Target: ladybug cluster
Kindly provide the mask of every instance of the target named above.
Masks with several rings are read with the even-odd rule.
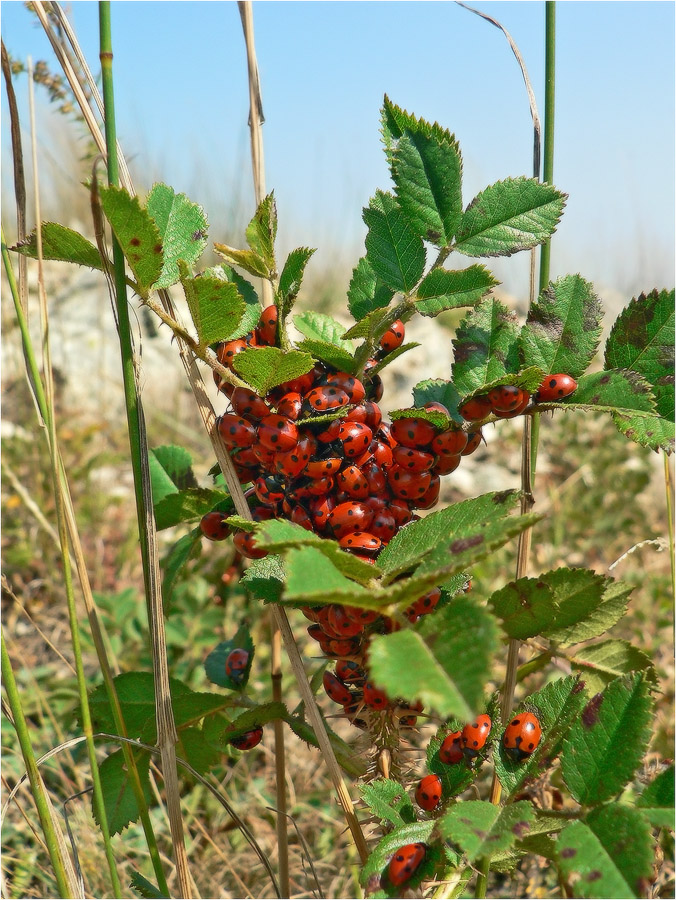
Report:
[[[238,686],[243,685],[249,663],[250,654],[246,649],[236,648],[231,651],[225,661],[225,674]],[[263,735],[263,727],[257,727],[244,733],[229,739],[229,743],[238,750],[243,751],[251,750],[261,742]]]
[[[502,385],[493,389],[486,394],[474,396],[460,405],[458,411],[463,418],[470,422],[483,420],[492,414],[498,418],[513,418],[523,413],[531,402],[531,396],[529,392],[514,385]],[[577,383],[571,376],[562,373],[547,376],[538,389],[533,398],[535,403],[553,402],[567,397],[577,389]]]

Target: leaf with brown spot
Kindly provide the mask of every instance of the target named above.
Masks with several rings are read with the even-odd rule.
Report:
[[[535,818],[533,807],[528,801],[521,801],[502,807],[494,805],[486,801],[465,801],[450,809],[439,821],[439,828],[443,836],[458,844],[466,853],[470,863],[503,852],[513,845],[516,839],[523,836],[529,829]]]
[[[159,280],[163,265],[162,243],[160,231],[150,214],[141,204],[137,197],[132,197],[126,190],[113,186],[99,188],[101,205],[130,268],[133,272],[139,294],[143,297],[147,297],[151,288]]]
[[[464,397],[481,390],[506,374],[519,372],[520,366],[517,341],[519,331],[517,317],[497,299],[490,297],[481,301],[465,317],[460,324],[453,342],[454,360],[452,371],[453,382],[460,395]]]

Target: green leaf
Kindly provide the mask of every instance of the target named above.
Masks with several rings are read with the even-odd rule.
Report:
[[[394,887],[389,882],[386,872],[390,859],[398,849],[411,843],[421,842],[427,844],[430,840],[436,823],[432,820],[407,824],[395,829],[380,840],[360,872],[360,883],[365,886],[373,875],[382,875],[380,886],[386,897],[401,897],[401,887]],[[406,889],[415,889],[422,880],[430,877],[440,856],[437,844],[434,848],[428,846],[425,859],[413,875],[406,883]]]
[[[487,298],[481,302],[465,316],[459,327],[454,342],[454,359],[452,374],[456,389],[464,396],[474,393],[508,373],[517,373],[520,369],[517,344],[518,324],[516,316],[495,298]]]
[[[99,188],[102,208],[119,243],[126,260],[134,275],[137,285],[138,293],[143,297],[147,297],[151,288],[159,279],[163,269],[164,257],[160,231],[147,210],[142,207],[138,198],[130,196],[126,190],[113,186]]]
[[[228,338],[235,331],[242,320],[246,309],[246,305],[235,284],[205,273],[196,277],[190,276],[185,262],[181,260],[177,263],[180,273],[180,278],[194,325],[197,331],[199,342],[203,348],[211,344]]]
[[[130,877],[130,887],[135,891],[137,895],[148,900],[156,900],[156,898],[164,898],[166,895],[160,892],[154,885],[138,872],[133,871]]]
[[[366,761],[327,726],[327,734],[339,764],[344,771],[353,778],[361,778],[365,773],[367,768]],[[287,714],[284,719],[297,736],[310,745],[319,748],[319,743],[313,729],[299,716]]]
[[[221,758],[221,753],[208,742],[200,728],[185,728],[179,732],[179,740],[177,746],[177,755],[188,763],[199,773],[205,775],[219,763]]]
[[[616,411],[611,414],[614,424],[623,435],[642,446],[655,451],[662,449],[668,454],[673,453],[675,436],[674,420],[660,415],[630,414]]]
[[[420,346],[417,342],[411,342],[402,345],[388,354],[369,370],[369,376],[377,374],[385,367],[391,363],[397,358],[410,350]]]
[[[559,408],[592,410],[650,417],[655,415],[655,402],[648,384],[642,376],[630,370],[608,370],[584,375],[579,379],[576,391],[568,397],[553,404],[547,403],[537,405],[543,408]]]
[[[224,746],[228,744],[231,738],[236,737],[256,728],[261,727],[275,720],[287,720],[288,713],[283,703],[279,702],[269,702],[249,709],[237,716],[230,724],[221,737],[221,744]]]
[[[383,822],[387,822],[396,827],[416,821],[415,811],[405,788],[395,780],[381,778],[361,786],[360,790],[365,802],[371,813]]]
[[[392,697],[400,696],[421,701],[425,707],[433,710],[442,717],[457,716],[466,721],[470,720],[481,706],[485,682],[489,677],[492,658],[497,646],[497,634],[493,619],[485,610],[468,597],[462,595],[420,623],[416,630],[406,629],[389,635],[372,638],[369,649],[369,677]]]
[[[378,565],[387,576],[395,575],[415,565],[425,554],[441,544],[446,545],[465,527],[502,518],[518,503],[519,495],[516,491],[490,493],[451,505],[445,509],[433,513],[399,531],[380,554],[378,560]]]
[[[451,271],[440,268],[433,269],[425,276],[416,293],[416,308],[422,315],[435,316],[446,310],[475,305],[483,297],[495,286],[499,283],[485,267],[477,264],[462,270]]]
[[[576,379],[584,373],[596,355],[601,333],[602,307],[592,285],[578,275],[570,275],[558,279],[542,292],[530,309],[519,339],[521,357],[525,365],[537,366],[546,374],[566,373]]]
[[[532,805],[529,801],[522,801],[501,807],[486,801],[473,801],[469,800],[453,807],[440,819],[440,829],[442,834],[456,843],[465,851],[470,862],[475,862],[485,857],[490,857],[511,847],[515,841],[527,835],[535,817]]]
[[[179,539],[171,548],[162,561],[163,578],[162,583],[162,596],[165,615],[169,615],[174,586],[181,570],[196,548],[201,545],[202,533],[200,528],[196,528]]]
[[[420,419],[431,424],[440,431],[450,428],[453,423],[453,418],[438,410],[430,410],[412,407],[413,408],[390,410],[390,417],[391,421],[396,421],[400,419]]]
[[[534,247],[544,242],[553,234],[560,219],[567,196],[551,185],[522,177],[508,179],[496,183],[482,191],[470,204],[463,215],[456,233],[455,249],[468,256],[503,256]]]
[[[383,308],[388,306],[394,294],[393,290],[386,285],[375,273],[367,257],[362,257],[353,271],[348,291],[348,304],[350,312],[355,319],[359,320],[375,310]]]
[[[255,648],[248,628],[242,625],[233,638],[220,642],[209,654],[204,662],[204,667],[207,678],[215,684],[233,691],[242,691],[247,684],[255,652]],[[249,656],[248,662],[241,679],[235,681],[226,673],[225,664],[230,653],[236,649],[242,649],[248,652]]]
[[[579,672],[585,681],[587,692],[593,694],[602,691],[612,680],[632,672],[640,671],[645,673],[647,680],[655,682],[656,677],[652,661],[644,652],[622,640],[609,639],[597,644],[577,649],[571,660],[572,669]]]
[[[167,496],[178,492],[178,488],[171,477],[155,454],[153,450],[150,450],[148,456],[149,468],[151,480],[151,487],[153,502],[155,505]]]
[[[413,389],[414,406],[420,408],[428,403],[436,401],[444,405],[448,410],[454,422],[458,424],[464,424],[465,420],[458,414],[457,409],[462,399],[453,382],[438,379],[434,380],[425,380],[418,383]]]
[[[276,238],[277,228],[277,214],[274,193],[269,193],[261,202],[246,229],[246,238],[250,248],[264,263],[267,269],[271,273],[275,271],[274,243]]]
[[[303,375],[312,369],[314,362],[311,356],[307,353],[296,351],[286,351],[273,347],[257,347],[259,348],[244,351],[238,354],[233,361],[233,368],[259,395],[264,396],[275,386]]]
[[[130,824],[136,821],[141,814],[130,781],[122,749],[110,754],[99,767],[103,798],[110,835],[119,834]],[[152,805],[153,797],[149,780],[149,771],[150,755],[144,751],[135,751],[134,756],[144,796],[148,805]],[[98,820],[94,811],[94,816],[98,824]]]
[[[406,217],[391,194],[378,191],[370,202],[370,206],[363,211],[363,219],[369,230],[365,240],[368,260],[373,271],[389,287],[396,291],[406,292],[412,289],[423,274],[426,256],[422,240],[409,226]]]
[[[182,260],[189,268],[199,259],[207,243],[208,223],[203,209],[197,204],[191,202],[185,194],[176,194],[173,189],[165,184],[157,183],[152,188],[146,200],[146,209],[159,229],[163,248],[163,267],[159,278],[154,286],[155,290],[169,287],[179,280],[178,259]]]
[[[311,310],[295,316],[293,320],[295,326],[306,338],[331,344],[351,354],[353,350],[352,342],[342,339],[346,328],[329,315]]]
[[[558,607],[553,627],[548,626],[541,631],[543,635],[564,645],[588,640],[603,633],[619,621],[624,614],[632,587],[622,582],[616,582],[609,578],[595,574],[591,570],[563,568],[540,576],[551,588],[555,602]]]
[[[227,283],[234,283],[245,304],[245,310],[242,318],[235,328],[228,334],[224,336],[223,340],[232,340],[243,337],[257,326],[261,315],[261,308],[258,296],[252,284],[232,268],[224,263],[207,269],[200,276],[219,279]]]
[[[526,640],[539,634],[554,622],[558,608],[553,592],[544,580],[533,578],[521,578],[493,593],[488,599],[488,603],[497,617],[502,620],[502,628],[507,636],[516,640]]]
[[[285,569],[287,577],[283,600],[299,605],[310,603],[340,603],[378,609],[382,604],[382,599],[379,604],[370,590],[344,576],[329,558],[313,545],[300,548],[291,548],[285,555]]]
[[[322,341],[310,339],[306,339],[298,344],[299,349],[307,353],[311,354],[313,358],[322,361],[339,370],[354,374],[356,373],[355,361],[352,353],[330,343]]]
[[[278,304],[282,310],[282,318],[285,318],[300,289],[306,266],[315,250],[303,247],[291,251],[285,263],[280,276],[278,291]]]
[[[632,369],[643,376],[650,385],[657,402],[657,410],[661,417],[674,421],[674,329],[675,325],[674,290],[653,291],[632,300],[619,316],[611,329],[605,348],[605,368]]]
[[[238,250],[222,243],[214,243],[213,247],[215,252],[223,258],[229,265],[233,265],[243,269],[256,277],[268,278],[270,273],[264,260],[257,254],[250,250]]]
[[[228,496],[221,491],[202,488],[195,488],[176,492],[167,495],[154,505],[154,511],[157,531],[185,522],[190,522],[202,517]]]
[[[69,262],[99,270],[103,270],[103,263],[97,247],[77,232],[57,223],[43,222],[41,227],[42,255],[43,259]],[[38,259],[37,246],[37,229],[34,229],[25,239],[14,245],[10,249],[33,259]]]
[[[617,794],[629,781],[640,763],[649,741],[652,712],[652,704],[647,683],[641,674],[637,674],[613,682],[600,694],[595,695],[588,703],[563,744],[561,755],[562,774],[568,788],[575,799],[583,805],[599,804]]]
[[[449,246],[462,216],[462,197],[461,193],[462,161],[459,145],[454,136],[436,126],[431,134],[422,129],[407,129],[397,141],[391,160],[392,173],[397,199],[413,230],[424,239],[440,247]]]
[[[472,766],[465,763],[450,765],[439,760],[439,750],[445,737],[452,732],[461,730],[464,725],[464,720],[457,718],[451,718],[428,743],[426,754],[428,771],[436,775],[442,780],[443,794],[444,799],[455,797],[461,793],[475,781],[477,776],[477,766],[483,761],[480,755]]]
[[[195,477],[192,471],[192,457],[186,449],[178,445],[163,445],[155,448],[151,451],[156,461],[158,461],[177,489],[197,486]]]
[[[559,869],[571,885],[574,898],[637,898],[645,896],[645,886],[651,878],[653,855],[653,844],[648,825],[636,811],[619,804],[613,804],[591,811],[584,821],[573,822],[561,832],[556,847],[556,856]]]
[[[262,601],[275,603],[280,601],[285,581],[285,576],[282,561],[279,556],[270,554],[266,557],[252,562],[243,575],[240,582],[253,597]]]
[[[674,766],[672,765],[656,777],[643,792],[637,801],[637,807],[654,827],[674,828],[674,797],[675,789]]]

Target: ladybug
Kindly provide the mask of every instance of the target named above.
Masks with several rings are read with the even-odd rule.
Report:
[[[530,401],[530,393],[523,391],[523,397],[520,403],[515,408],[508,412],[494,409],[494,413],[497,418],[513,418],[523,413]]]
[[[491,729],[491,720],[488,715],[483,714],[478,716],[474,723],[465,725],[461,733],[461,742],[465,756],[471,759],[477,756],[479,751],[484,747]]]
[[[248,348],[245,340],[241,339],[235,339],[218,345],[217,353],[217,357],[220,363],[226,367],[232,369],[232,363],[236,355],[242,352]]]
[[[273,414],[263,418],[258,427],[257,433],[259,442],[270,450],[285,451],[293,449],[298,444],[299,434],[296,425],[287,417],[277,414]]]
[[[406,501],[402,498],[394,498],[387,504],[387,510],[395,519],[398,528],[412,520],[412,513]]]
[[[430,486],[432,480],[432,476],[430,472],[409,472],[396,466],[389,470],[388,475],[388,482],[392,490],[396,497],[412,500],[423,496]]]
[[[393,455],[394,463],[407,471],[416,472],[422,472],[430,470],[433,466],[435,462],[435,455],[419,449],[409,448],[399,444],[393,451]]]
[[[236,737],[230,738],[229,742],[237,749],[241,751],[246,751],[252,749],[259,744],[262,739],[263,733],[263,729],[259,727]]]
[[[418,616],[424,615],[432,612],[436,607],[441,597],[441,590],[437,587],[418,599],[411,607]]]
[[[366,400],[363,404],[362,408],[365,410],[366,416],[364,423],[370,427],[374,433],[380,426],[382,422],[382,413],[378,404],[371,400]]]
[[[261,466],[267,471],[274,471],[276,458],[277,455],[275,451],[269,449],[258,442],[252,446],[252,451]]]
[[[221,541],[227,538],[230,533],[230,528],[226,523],[226,515],[217,511],[211,511],[203,516],[200,522],[200,528],[204,536],[213,541]]]
[[[264,344],[271,345],[275,345],[277,337],[278,311],[275,305],[270,305],[264,309],[261,315],[257,329],[259,341]]]
[[[325,428],[322,431],[318,432],[316,436],[319,442],[330,444],[338,440],[338,430],[345,420],[346,419],[335,419]]]
[[[365,375],[364,386],[366,390],[368,399],[378,403],[382,398],[384,390],[384,386],[381,378],[377,373],[369,376],[366,379],[366,366],[365,368]],[[375,365],[376,361],[374,359],[373,364]]]
[[[311,517],[307,510],[302,505],[295,505],[292,510],[290,516],[290,520],[295,524],[299,525],[309,531],[313,531],[313,525]]]
[[[238,648],[231,651],[225,662],[225,673],[235,684],[240,685],[244,680],[250,656],[249,652],[243,649]]]
[[[476,430],[478,431],[468,432],[468,441],[465,449],[461,452],[461,456],[467,456],[473,453],[480,445],[483,438],[481,429]]]
[[[368,480],[359,468],[354,465],[349,465],[339,473],[336,480],[339,488],[351,497],[358,499],[362,499],[368,496],[370,492],[370,488]]]
[[[457,455],[439,455],[431,471],[435,474],[441,476],[449,474],[457,469],[460,464],[462,457],[461,453]]]
[[[369,527],[371,534],[378,538],[384,543],[389,542],[397,532],[397,527],[395,518],[386,510],[376,512],[376,513]]]
[[[405,337],[405,328],[402,320],[396,320],[383,335],[380,340],[379,345],[384,355],[392,352],[402,345]]]
[[[331,495],[315,498],[309,502],[309,510],[315,530],[321,531],[329,524],[329,517],[336,506],[336,501]]]
[[[218,428],[221,438],[226,446],[231,449],[252,446],[256,441],[256,430],[254,426],[245,419],[237,415],[231,414],[223,414],[218,421]]]
[[[290,478],[296,478],[307,469],[316,444],[312,438],[305,436],[299,440],[298,444],[293,449],[275,454],[274,464],[275,470],[278,474],[284,475]]]
[[[432,442],[431,448],[434,453],[441,456],[455,456],[461,454],[467,445],[468,441],[468,437],[466,433],[459,429],[449,429],[436,436]]]
[[[359,637],[352,637],[354,638],[330,639],[327,642],[326,648],[322,648],[326,655],[340,658],[357,655],[360,649],[360,641]]]
[[[427,811],[431,811],[437,808],[441,802],[442,790],[442,785],[441,780],[437,775],[431,774],[422,778],[417,787],[415,793],[415,797],[416,801],[421,808]]]
[[[505,730],[503,737],[503,745],[507,754],[518,761],[525,759],[535,750],[541,739],[542,731],[539,721],[533,713],[525,712],[515,716]]]
[[[236,465],[240,467],[244,467],[253,468],[257,470],[260,468],[258,460],[253,450],[253,445],[246,447],[240,448],[232,452],[232,458]]]
[[[343,607],[343,608],[348,616],[355,621],[361,623],[362,626],[372,623],[379,617],[379,613],[377,611],[348,606]]]
[[[466,401],[458,407],[458,412],[463,418],[469,421],[476,421],[484,419],[492,413],[492,405],[487,396],[478,396]]]
[[[339,539],[339,545],[345,550],[353,551],[369,556],[374,556],[379,552],[383,545],[382,541],[369,532],[361,531],[348,533],[348,534]]]
[[[301,414],[303,399],[301,395],[297,392],[290,391],[282,396],[277,402],[276,407],[277,413],[293,421],[297,420]]]
[[[279,480],[274,476],[262,476],[257,478],[254,484],[254,489],[256,496],[263,505],[274,505],[280,502],[284,499],[284,492]]]
[[[268,551],[256,547],[255,536],[252,532],[239,531],[233,537],[233,543],[237,551],[243,556],[250,559],[259,559],[268,555]]]
[[[372,444],[373,452],[373,461],[382,469],[391,468],[394,462],[392,449],[386,443],[376,439]]]
[[[364,624],[350,616],[345,608],[339,605],[333,605],[328,607],[327,621],[330,628],[337,638],[347,638],[354,637],[363,632]]]
[[[425,492],[414,501],[414,506],[419,509],[429,509],[436,505],[440,494],[440,479],[438,474],[434,473],[431,476],[431,480],[429,485]]]
[[[370,428],[362,423],[352,422],[343,422],[338,426],[337,435],[338,439],[342,442],[343,450],[346,456],[351,457],[355,457],[364,452],[369,446],[373,438],[373,434]]]
[[[464,756],[461,744],[462,742],[462,731],[457,731],[447,735],[444,739],[439,750],[439,760],[443,763],[449,765],[460,763]]]
[[[329,639],[329,637],[323,630],[321,626],[318,621],[307,627],[307,632],[310,637],[314,640],[320,643]],[[318,612],[320,608],[318,608],[317,611]]]
[[[535,398],[537,402],[544,402],[560,400],[572,394],[577,388],[577,383],[571,376],[561,373],[559,374],[549,375],[542,383],[539,388]]]
[[[270,414],[270,408],[263,398],[250,389],[243,387],[235,387],[230,399],[233,408],[236,414],[246,418],[258,420]]]
[[[364,686],[364,703],[369,707],[373,709],[384,709],[388,704],[388,698],[384,691],[378,690],[371,682],[367,682]]]
[[[365,389],[361,381],[348,373],[342,372],[338,372],[327,375],[324,380],[327,385],[339,388],[347,393],[351,404],[356,404],[361,402],[365,397]]]
[[[428,446],[432,441],[436,435],[437,429],[429,422],[423,419],[414,417],[412,418],[401,418],[394,421],[390,427],[391,435],[397,443],[410,448],[422,448]]]
[[[375,461],[370,461],[360,470],[367,483],[369,495],[380,495],[384,490],[387,483],[387,479],[382,467],[378,465]]]
[[[502,412],[511,412],[523,402],[525,392],[520,388],[514,385],[504,385],[492,389],[487,395],[492,407],[493,413]]]
[[[328,696],[335,702],[344,706],[351,703],[353,698],[349,689],[331,672],[326,669],[323,675],[323,682],[324,688]]]
[[[355,661],[344,659],[339,659],[336,664],[336,675],[344,684],[354,684],[358,686],[364,683],[365,677],[365,673]]]
[[[350,398],[347,392],[334,385],[326,385],[328,386],[315,387],[306,394],[304,401],[311,410],[318,412],[326,412],[342,408],[350,403]]]
[[[426,853],[426,844],[419,842],[406,845],[397,850],[391,860],[388,867],[388,877],[391,884],[396,887],[401,885],[408,881],[414,874],[424,860]]]
[[[346,501],[335,506],[328,515],[328,524],[339,539],[348,534],[358,531],[365,531],[372,521],[374,513],[367,505],[359,501]]]

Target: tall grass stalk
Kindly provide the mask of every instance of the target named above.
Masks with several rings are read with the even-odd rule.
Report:
[[[160,581],[160,573],[153,513],[145,422],[137,382],[127,302],[124,256],[114,236],[112,240],[115,293],[126,411],[145,587],[152,644],[157,732],[157,741],[161,756],[167,808],[176,865],[179,897],[190,898],[193,892],[186,853],[180,802],[175,746],[178,739],[171,702]],[[119,183],[112,65],[113,61],[110,8],[110,2],[103,0],[99,4],[100,53],[104,107],[104,122],[107,152],[108,181],[112,186]]]

